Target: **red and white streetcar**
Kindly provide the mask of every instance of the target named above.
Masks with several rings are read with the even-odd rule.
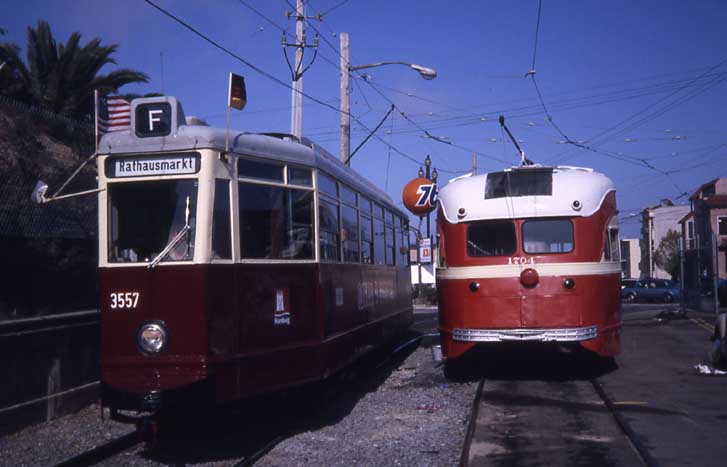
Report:
[[[601,356],[610,357],[620,353],[621,312],[620,307],[620,261],[615,187],[605,175],[586,168],[524,165],[501,171],[455,179],[440,189],[438,210],[439,264],[436,274],[443,353],[449,359],[456,359],[478,344],[485,343],[536,341],[578,345]]]

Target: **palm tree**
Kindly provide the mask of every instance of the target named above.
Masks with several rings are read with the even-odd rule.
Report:
[[[5,61],[7,70],[0,70],[0,92],[42,107],[53,112],[63,114],[73,118],[89,117],[93,111],[93,90],[98,90],[101,95],[117,92],[119,88],[126,84],[138,82],[148,82],[148,75],[129,69],[119,69],[106,74],[99,73],[103,66],[116,63],[112,56],[117,49],[117,45],[103,45],[98,37],[81,46],[81,33],[73,32],[65,44],[57,43],[53,37],[48,23],[40,20],[36,29],[28,27],[27,59],[25,64],[20,58],[20,49],[16,44],[4,43],[0,45],[0,61]]]

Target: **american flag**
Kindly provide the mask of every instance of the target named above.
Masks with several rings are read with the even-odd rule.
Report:
[[[105,133],[130,129],[130,103],[121,97],[115,96],[106,96],[101,98],[99,103],[98,124],[99,133]]]

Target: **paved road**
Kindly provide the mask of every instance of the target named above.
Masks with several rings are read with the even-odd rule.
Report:
[[[507,354],[482,352],[478,376],[486,377],[469,465],[643,465],[640,459],[589,382],[592,377],[599,382],[655,463],[662,466],[685,465],[715,466],[727,464],[727,377],[699,376],[693,367],[704,359],[709,347],[709,315],[692,315],[686,319],[670,319],[664,305],[639,304],[624,306],[623,354],[617,358],[617,368],[600,365],[582,355],[551,352],[512,351]]]

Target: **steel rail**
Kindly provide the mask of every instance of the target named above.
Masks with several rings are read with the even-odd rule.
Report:
[[[469,459],[471,444],[473,439],[481,401],[485,379],[483,378],[479,382],[471,409],[468,424],[463,443],[462,451],[459,463],[459,467],[467,467],[469,464]]]
[[[659,467],[660,464],[654,459],[625,419],[618,410],[599,382],[593,377],[590,381],[596,392],[603,401],[605,405],[613,417],[617,425],[624,434],[632,447],[644,465],[650,467]]]
[[[138,432],[135,429],[134,431],[77,455],[67,459],[55,465],[54,467],[72,467],[91,466],[116,455],[121,453],[142,442]]]

